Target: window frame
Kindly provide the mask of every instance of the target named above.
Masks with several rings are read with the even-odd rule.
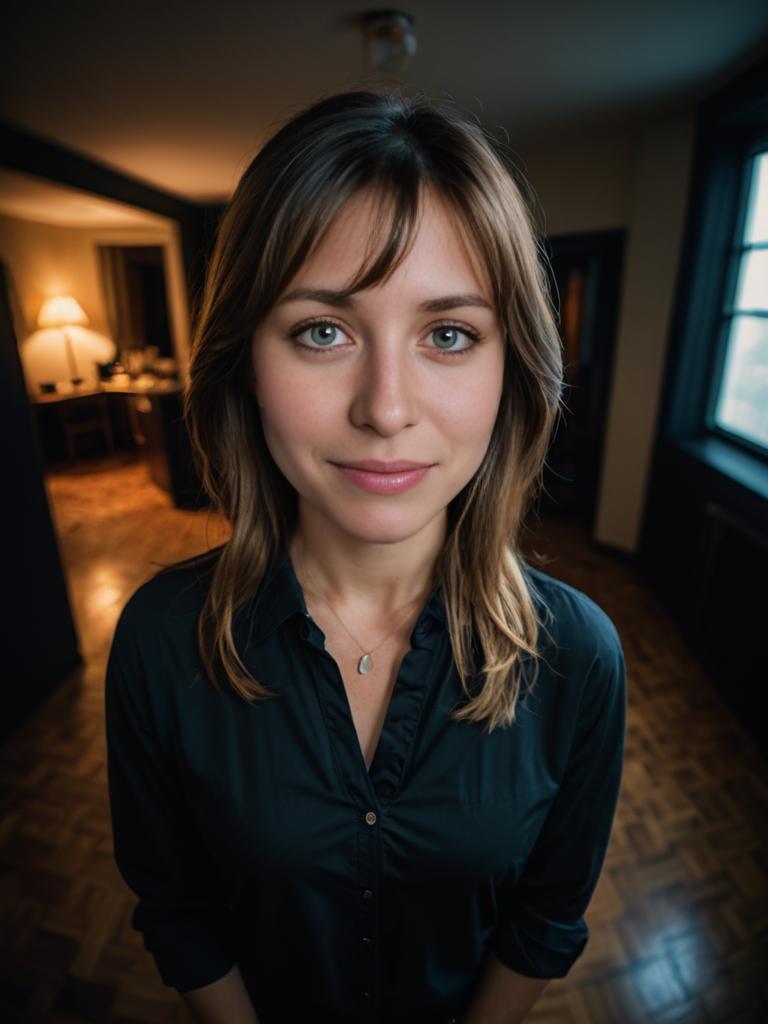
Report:
[[[730,249],[723,266],[723,284],[719,318],[714,328],[715,340],[712,349],[712,360],[702,419],[704,431],[711,436],[719,438],[757,456],[768,464],[768,443],[763,445],[743,435],[727,429],[716,421],[715,414],[720,396],[735,317],[740,313],[768,317],[768,311],[746,310],[735,310],[736,291],[744,253],[757,248],[768,249],[768,241],[760,243],[745,243],[744,235],[754,183],[755,157],[764,154],[768,162],[768,128],[763,135],[759,133],[746,144],[740,154],[742,169],[738,192],[737,207]]]
[[[697,110],[694,146],[682,247],[671,319],[667,359],[654,450],[654,465],[669,446],[768,505],[768,453],[760,446],[713,423],[712,393],[721,378],[727,340],[723,336],[723,302],[733,269],[734,238],[743,221],[745,198],[744,180],[747,155],[758,148],[768,136],[768,55],[764,55],[702,103]]]

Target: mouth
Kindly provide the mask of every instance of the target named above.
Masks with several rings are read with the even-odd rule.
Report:
[[[397,494],[410,489],[422,481],[432,467],[428,464],[408,463],[384,463],[367,462],[353,465],[331,463],[347,481],[359,489],[381,495]],[[387,466],[387,471],[359,468],[360,465],[367,467],[372,465]],[[408,467],[404,469],[392,469],[392,466],[404,466]]]
[[[402,473],[429,468],[433,464],[428,464],[405,460],[386,462],[378,460],[366,460],[361,462],[343,463],[331,463],[339,468],[349,469],[379,474]]]

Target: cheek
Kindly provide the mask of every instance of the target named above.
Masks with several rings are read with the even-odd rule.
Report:
[[[338,429],[339,418],[342,414],[340,407],[341,389],[319,388],[316,378],[273,365],[267,373],[260,376],[258,395],[263,431],[272,452],[279,451],[290,457],[295,456],[297,461],[312,448],[320,438],[328,435],[329,430]]]
[[[486,375],[474,378],[469,374],[462,379],[460,388],[443,388],[434,405],[434,417],[441,427],[441,432],[459,447],[486,446],[495,424],[502,393],[502,379]]]

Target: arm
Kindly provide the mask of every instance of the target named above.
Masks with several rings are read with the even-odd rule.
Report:
[[[236,964],[223,978],[200,988],[180,993],[198,1024],[258,1024],[258,1020],[238,967]]]
[[[550,979],[528,977],[520,974],[500,962],[493,951],[489,948],[479,984],[471,1004],[461,1024],[519,1024],[540,996]]]
[[[611,628],[589,666],[567,762],[559,790],[520,877],[500,892],[500,915],[490,941],[486,971],[467,1013],[466,1024],[517,1024],[539,996],[550,979],[564,977],[587,944],[588,930],[584,917],[603,864],[618,797],[622,771],[626,717],[626,666],[618,635]]]
[[[105,686],[108,782],[115,862],[127,885],[138,898],[130,925],[142,934],[145,949],[152,955],[163,983],[183,993],[211,988],[213,995],[193,996],[193,1000],[216,1006],[229,993],[242,1004],[243,998],[234,996],[238,976],[220,984],[237,963],[238,953],[234,939],[228,895],[221,873],[189,815],[167,743],[160,738],[170,730],[157,709],[163,703],[152,700],[151,666],[138,641],[147,622],[147,613],[130,601],[119,619],[108,658]]]

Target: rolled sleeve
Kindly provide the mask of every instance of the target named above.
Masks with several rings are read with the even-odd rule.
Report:
[[[119,618],[109,654],[105,680],[105,711],[108,781],[115,861],[125,881],[138,898],[130,924],[142,934],[145,948],[153,957],[163,983],[182,992],[207,985],[224,976],[237,961],[230,925],[228,904],[218,883],[216,869],[189,819],[173,774],[169,753],[157,739],[158,732],[148,697],[148,671],[136,638],[142,623],[130,601]]]
[[[523,975],[542,978],[563,978],[586,947],[590,935],[584,916],[602,869],[619,794],[623,763],[627,707],[625,658],[613,624],[588,668],[565,774],[540,833],[518,881],[509,894],[490,943],[499,961]]]

